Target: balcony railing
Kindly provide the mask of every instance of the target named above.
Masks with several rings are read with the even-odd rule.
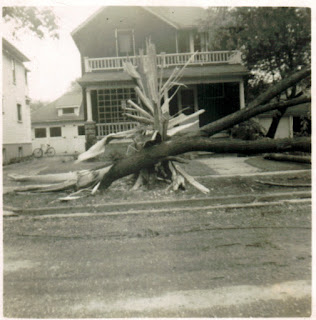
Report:
[[[222,64],[224,63],[229,64],[241,64],[241,55],[240,51],[235,50],[233,51],[223,51],[201,52],[196,53],[194,57],[189,64],[192,65],[199,65]],[[134,56],[130,57],[115,57],[93,58],[85,58],[85,71],[89,72],[107,70],[118,70],[123,69],[124,62],[128,61],[132,62],[133,65],[137,66],[139,63],[140,56]],[[164,68],[176,66],[182,66],[187,63],[192,56],[192,53],[178,53],[174,54],[161,54],[157,55],[157,65]]]
[[[115,123],[100,123],[96,124],[97,128],[97,133],[98,137],[102,137],[111,133],[115,133],[125,131],[132,129],[138,125],[138,123],[136,122],[119,122]]]

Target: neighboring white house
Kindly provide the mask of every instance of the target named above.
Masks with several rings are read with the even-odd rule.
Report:
[[[281,119],[278,126],[275,136],[276,139],[288,138],[292,138],[296,135],[300,135],[302,128],[302,120],[305,118],[308,124],[306,129],[310,134],[311,128],[310,118],[311,110],[311,105],[312,104],[308,103],[303,104],[287,108],[286,112]],[[273,115],[274,111],[270,111],[265,113],[258,116],[259,123],[264,127],[266,131],[268,131],[273,119]]]
[[[30,60],[19,50],[4,38],[2,40],[2,77],[3,81],[2,108],[2,113],[3,147],[2,151],[3,159],[3,163],[9,163],[12,159],[25,157],[32,154],[31,129],[30,106],[30,99],[28,98],[27,69],[23,63]]]
[[[32,120],[32,139],[33,149],[40,147],[48,144],[55,148],[57,154],[70,154],[81,153],[85,151],[85,141],[84,118],[82,103],[82,95],[81,88],[79,86],[73,90],[66,93],[53,102],[34,111],[31,116]]]

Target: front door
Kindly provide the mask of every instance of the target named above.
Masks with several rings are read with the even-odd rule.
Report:
[[[214,83],[202,84],[198,85],[198,101],[199,109],[203,109],[206,111],[200,115],[200,127],[219,119],[240,109],[239,92],[239,86],[238,81],[234,83]]]

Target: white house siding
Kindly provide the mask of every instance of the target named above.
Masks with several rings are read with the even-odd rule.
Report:
[[[290,116],[285,116],[287,117],[282,117],[279,123],[278,128],[276,132],[275,138],[278,139],[287,138],[291,138],[293,137],[293,133],[292,126],[293,128],[292,121],[292,117]],[[272,117],[264,117],[266,118],[261,118],[259,119],[259,123],[264,127],[267,132],[272,122]]]
[[[76,123],[60,124],[54,123],[56,124],[33,124],[32,131],[32,141],[33,149],[42,147],[40,146],[50,144],[55,150],[57,155],[81,153],[85,151],[85,135],[78,135],[78,126],[83,126],[85,123]],[[50,127],[61,127],[62,137],[50,137]],[[46,128],[46,138],[35,138],[35,128]]]
[[[16,83],[13,82],[12,67],[11,57],[4,53],[3,52],[2,59],[3,73],[2,77],[3,81],[2,110],[3,149],[3,163],[9,162],[13,158],[24,157],[32,154],[31,136],[31,129],[30,106],[26,104],[26,97],[28,93],[25,77],[25,68],[21,62],[15,60],[16,70]],[[22,120],[18,122],[17,104],[21,105]]]

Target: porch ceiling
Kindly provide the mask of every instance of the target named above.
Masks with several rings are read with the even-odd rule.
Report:
[[[218,80],[229,77],[241,77],[248,74],[248,70],[244,66],[240,65],[229,65],[225,65],[201,66],[188,67],[184,70],[182,78],[185,83],[185,78],[194,79],[199,80],[202,78],[209,78],[214,79],[218,78]],[[107,71],[105,72],[90,72],[83,75],[78,81],[84,87],[95,84],[119,82],[131,83],[131,78],[126,72],[122,71]],[[174,68],[169,68],[164,70],[163,78],[168,78],[171,74]]]

